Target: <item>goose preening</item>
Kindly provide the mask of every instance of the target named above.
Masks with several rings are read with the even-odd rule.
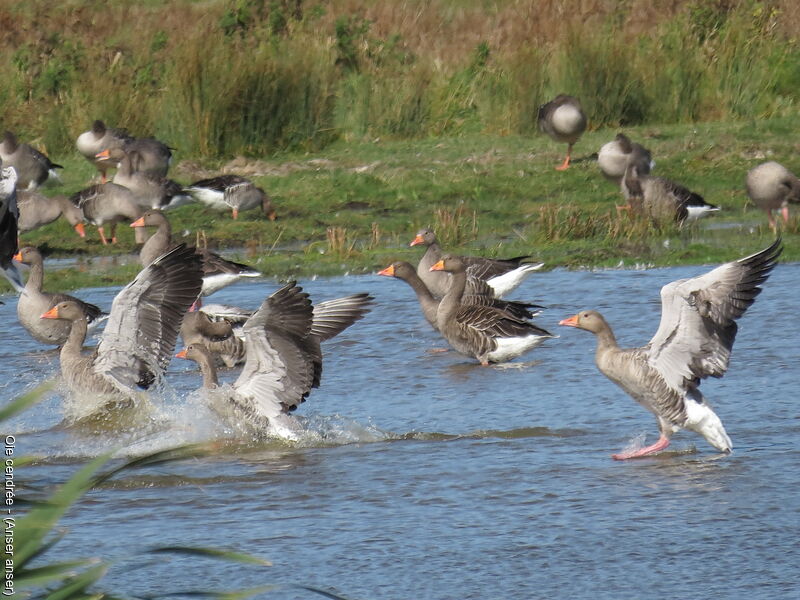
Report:
[[[265,299],[260,307],[245,323],[243,327],[246,355],[245,364],[239,377],[231,386],[220,386],[211,352],[201,343],[191,343],[176,356],[197,361],[203,375],[203,385],[212,408],[239,424],[261,433],[296,439],[302,428],[290,413],[305,400],[312,388],[320,386],[322,367],[322,354],[320,342],[346,327],[341,325],[338,318],[327,319],[315,332],[315,312],[309,297],[295,282],[291,282]]]
[[[537,117],[538,128],[557,142],[568,144],[567,152],[564,162],[555,168],[559,170],[565,170],[570,166],[572,148],[585,130],[587,125],[587,119],[579,100],[572,96],[561,94],[554,99],[539,107]]]
[[[202,248],[194,248],[195,252],[202,257],[203,273],[203,284],[201,296],[207,296],[235,282],[244,277],[261,277],[261,272],[246,265],[225,259],[219,255]],[[173,246],[171,235],[171,226],[167,217],[161,212],[157,210],[148,210],[129,226],[136,228],[141,227],[157,227],[156,231],[145,243],[141,248],[139,257],[141,263],[144,267]]]
[[[199,310],[190,312],[185,316],[181,329],[181,336],[185,345],[202,344],[227,367],[232,367],[244,361],[246,356],[246,348],[243,324],[253,315],[254,311],[223,305],[207,305]],[[310,334],[323,342],[332,338],[366,315],[369,311],[374,298],[366,293],[360,293],[325,301],[312,305],[312,324]]]
[[[154,138],[149,138],[128,138],[120,145],[114,145],[95,154],[95,160],[115,166],[119,169],[125,156],[132,153],[136,153],[135,170],[149,177],[156,179],[166,178],[172,159],[172,149],[164,143]]]
[[[788,222],[789,216],[788,203],[800,203],[800,181],[793,173],[777,162],[771,161],[761,164],[748,171],[745,184],[748,196],[756,206],[765,211],[768,217],[770,227],[775,231],[776,227],[773,211],[780,210],[784,223]]]
[[[270,196],[251,181],[238,175],[227,174],[197,181],[186,187],[184,191],[190,194],[199,202],[211,208],[219,210],[231,210],[234,220],[238,217],[239,212],[257,208],[270,220],[275,220],[277,215],[272,205]]]
[[[67,321],[59,320],[41,319],[41,315],[59,303],[69,301],[75,302],[86,317],[89,328],[96,324],[104,314],[96,305],[84,302],[70,295],[58,293],[50,293],[43,291],[44,267],[42,255],[35,247],[22,247],[13,258],[19,262],[30,266],[30,272],[23,292],[18,298],[17,315],[20,322],[33,338],[44,344],[60,346],[66,342],[72,325]]]
[[[131,191],[136,202],[144,208],[165,209],[174,208],[191,202],[192,198],[183,192],[182,186],[173,180],[169,179],[162,175],[155,175],[144,168],[143,163],[145,155],[137,150],[129,150],[124,152],[112,181],[127,188]]]
[[[529,321],[515,316],[506,311],[489,306],[464,305],[462,301],[467,282],[466,265],[459,257],[445,255],[430,269],[450,272],[452,276],[449,290],[441,300],[437,312],[437,329],[455,350],[464,355],[474,357],[484,366],[492,363],[509,361],[534,348],[553,335]]]
[[[619,185],[629,165],[636,165],[639,174],[648,175],[655,165],[652,159],[650,151],[639,144],[631,141],[626,135],[618,132],[615,139],[603,145],[598,154],[598,165],[603,175],[609,180]]]
[[[87,332],[86,314],[79,304],[73,301],[62,301],[41,316],[45,319],[61,319],[71,323],[70,333],[60,352],[61,373],[70,390],[81,395],[86,404],[79,408],[81,419],[120,401],[135,403],[140,389],[147,389],[159,382],[175,350],[175,345],[183,316],[196,298],[202,285],[200,259],[191,248],[181,245],[160,257],[143,270],[116,295],[100,342],[92,355],[84,356],[81,351]]]
[[[127,188],[112,182],[107,182],[102,184],[93,185],[74,194],[70,197],[70,201],[80,209],[86,221],[96,226],[103,245],[116,242],[116,224],[121,221],[135,221],[142,213],[142,209],[135,201],[132,192]],[[104,227],[105,223],[110,223],[109,232],[110,238],[105,235]]]
[[[20,144],[12,132],[6,131],[0,144],[0,161],[4,167],[14,167],[17,172],[17,187],[21,189],[35,189],[44,183],[49,178],[59,180],[55,169],[64,167],[53,162],[44,154],[28,144]]]
[[[16,291],[22,292],[24,288],[22,277],[13,260],[18,248],[18,221],[19,213],[17,205],[16,192],[17,173],[14,167],[5,167],[0,170],[0,268],[3,274]]]
[[[133,140],[126,130],[110,128],[101,120],[94,120],[91,129],[80,134],[76,141],[76,146],[79,152],[92,164],[97,168],[101,175],[101,183],[105,183],[107,179],[107,172],[110,168],[114,168],[114,164],[107,157],[113,151],[121,150],[126,143]]]
[[[500,298],[514,290],[532,273],[542,267],[544,263],[523,262],[532,257],[522,256],[506,259],[497,259],[469,256],[461,256],[461,261],[467,266],[467,275],[472,278],[484,281],[489,285],[494,296]],[[441,298],[447,293],[450,285],[450,275],[445,272],[433,272],[430,268],[442,258],[442,251],[435,234],[431,229],[425,228],[418,231],[410,246],[423,245],[427,247],[418,264],[417,273],[434,296]],[[467,289],[468,293],[483,293],[479,284],[475,284],[470,278]]]
[[[63,195],[57,195],[50,198],[37,191],[29,191],[25,190],[17,192],[17,202],[19,213],[19,217],[17,225],[20,233],[28,232],[53,222],[62,216],[71,225],[78,235],[85,238],[85,231],[83,222],[84,216],[80,208]]]
[[[439,331],[437,321],[437,315],[440,299],[433,295],[419,276],[415,268],[409,263],[405,261],[397,261],[377,273],[378,275],[394,277],[404,281],[412,288],[416,295],[424,317],[435,330]],[[461,300],[462,304],[473,306],[486,306],[501,309],[520,319],[530,319],[539,314],[540,305],[516,301],[509,301],[496,298],[489,294],[470,294],[465,292]]]
[[[703,197],[679,184],[664,178],[642,174],[636,164],[629,164],[621,183],[621,190],[630,208],[643,211],[645,215],[658,224],[670,221],[674,221],[680,224],[706,216],[713,212],[720,211],[719,207],[705,201]]]
[[[599,312],[590,309],[563,320],[558,324],[586,330],[595,334],[597,341],[595,361],[600,371],[655,415],[659,426],[660,436],[657,442],[641,449],[612,455],[620,460],[653,454],[667,448],[672,435],[682,428],[697,432],[719,451],[730,452],[732,444],[719,418],[705,400],[699,388],[702,379],[710,376],[720,377],[726,372],[737,330],[736,320],[742,316],[761,291],[759,285],[766,281],[782,250],[779,238],[769,247],[753,255],[725,264],[697,277],[675,281],[664,286],[661,291],[662,313],[658,329],[648,344],[639,348],[623,349],[618,346],[612,329]]]

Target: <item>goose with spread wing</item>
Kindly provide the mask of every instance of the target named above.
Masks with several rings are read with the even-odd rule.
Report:
[[[623,349],[619,347],[611,328],[599,312],[592,310],[582,311],[558,324],[591,331],[597,338],[595,361],[600,371],[656,416],[661,436],[656,443],[640,449],[612,455],[616,459],[621,460],[654,454],[668,447],[672,435],[682,428],[700,433],[713,447],[724,452],[731,452],[732,443],[720,419],[706,402],[699,388],[702,378],[723,376],[727,369],[737,330],[737,321],[752,304],[761,291],[760,285],[767,280],[781,252],[780,240],[776,240],[771,246],[755,254],[720,266],[702,275],[669,283],[661,289],[662,314],[659,328],[648,344],[641,348]]]
[[[121,290],[113,300],[111,311],[100,342],[93,355],[83,356],[81,351],[87,332],[86,312],[75,301],[60,302],[41,316],[48,319],[61,319],[71,322],[71,331],[60,353],[61,372],[70,390],[81,395],[91,395],[94,400],[90,407],[82,407],[81,418],[121,401],[135,402],[138,390],[146,389],[159,382],[173,354],[183,316],[194,301],[201,288],[201,261],[192,248],[181,245],[160,257],[139,273],[135,279]]]
[[[264,300],[260,308],[246,321],[244,328],[246,359],[242,372],[232,386],[220,386],[211,352],[201,343],[190,344],[176,356],[196,360],[203,374],[203,386],[213,409],[256,432],[296,439],[301,427],[291,414],[306,398],[312,389],[320,385],[322,368],[321,336],[314,334],[314,310],[309,296],[295,282],[291,282]]]
[[[517,317],[506,311],[489,306],[464,305],[462,301],[466,284],[466,266],[460,258],[452,255],[445,255],[430,269],[450,272],[452,276],[449,292],[441,299],[437,312],[437,326],[440,333],[457,352],[475,358],[483,365],[509,361],[538,346],[545,340],[555,336],[527,320]]]
[[[543,263],[526,262],[531,256],[521,256],[508,259],[495,259],[473,256],[461,256],[461,260],[466,265],[468,278],[467,293],[474,294],[483,294],[480,284],[476,284],[473,279],[482,280],[489,285],[494,296],[500,298],[514,290],[532,273],[542,268]],[[409,245],[413,246],[420,245],[426,246],[426,250],[418,264],[417,273],[434,296],[441,298],[447,293],[450,285],[450,276],[447,272],[434,271],[430,268],[442,258],[442,251],[434,231],[428,228],[419,230]]]

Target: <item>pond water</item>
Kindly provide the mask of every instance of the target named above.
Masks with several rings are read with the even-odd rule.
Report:
[[[84,498],[61,522],[69,531],[54,553],[61,559],[92,556],[116,560],[103,582],[104,589],[137,596],[196,589],[238,589],[269,583],[295,583],[316,586],[360,599],[549,598],[635,599],[647,597],[752,599],[800,597],[800,474],[798,388],[800,325],[796,309],[800,264],[780,264],[743,320],[726,377],[703,382],[703,391],[716,408],[734,443],[734,453],[723,457],[691,431],[677,434],[667,454],[618,463],[609,455],[646,435],[648,444],[657,438],[655,419],[599,373],[593,363],[594,340],[589,333],[557,326],[557,321],[587,307],[604,312],[623,345],[643,345],[656,330],[660,311],[659,288],[669,281],[702,273],[708,266],[645,270],[555,271],[533,275],[513,296],[548,306],[536,322],[560,336],[507,366],[483,368],[455,353],[429,353],[444,344],[424,321],[412,292],[402,281],[370,275],[300,281],[317,301],[366,290],[377,298],[367,318],[326,344],[322,384],[298,410],[309,432],[300,442],[223,443],[214,456],[127,472]],[[43,460],[20,471],[19,479],[50,485],[67,479],[85,458],[114,448],[122,455],[135,455],[186,442],[228,439],[232,435],[203,405],[194,363],[175,360],[168,369],[169,391],[155,400],[160,426],[102,433],[59,429],[64,399],[60,391],[11,422],[19,454],[38,454]],[[41,349],[16,322],[14,297],[5,297],[0,316],[6,322],[0,356],[2,397],[9,398],[58,373],[57,353]],[[166,545],[216,546],[249,552],[273,561],[272,568],[232,564],[194,557],[146,555],[149,548]],[[219,292],[212,300],[255,308],[278,284],[266,280],[239,284]],[[83,290],[75,294],[109,309],[116,288]],[[269,598],[311,598],[310,592],[286,590],[268,594]]]

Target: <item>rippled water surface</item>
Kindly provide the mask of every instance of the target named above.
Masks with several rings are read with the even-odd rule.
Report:
[[[62,558],[94,556],[119,560],[103,582],[107,588],[134,596],[192,589],[236,589],[268,583],[293,582],[335,590],[354,599],[535,598],[800,598],[800,482],[798,370],[800,363],[800,320],[797,316],[800,264],[778,265],[762,294],[742,320],[728,375],[701,386],[725,424],[736,450],[722,457],[695,433],[681,432],[662,456],[618,463],[609,456],[631,443],[657,439],[656,421],[597,371],[593,363],[594,341],[589,333],[556,326],[559,320],[585,307],[603,311],[623,345],[643,345],[657,329],[660,285],[707,270],[704,266],[635,271],[556,271],[534,275],[513,295],[548,305],[537,322],[560,336],[507,366],[483,368],[454,353],[428,353],[445,345],[424,321],[409,287],[400,281],[371,275],[300,281],[316,301],[369,290],[377,299],[371,314],[325,346],[323,383],[298,410],[309,432],[300,443],[230,441],[232,434],[204,407],[193,362],[173,361],[168,374],[171,389],[154,401],[160,425],[102,433],[59,430],[64,398],[59,392],[12,422],[19,452],[45,457],[18,477],[50,484],[65,480],[84,458],[112,449],[131,456],[185,442],[225,439],[215,456],[132,471],[90,494],[61,521],[70,531],[58,545]],[[57,355],[38,346],[16,322],[14,298],[6,297],[0,315],[6,323],[0,362],[2,393],[7,399],[58,372]],[[221,546],[253,553],[273,561],[271,568],[221,563],[198,558],[160,556],[154,561],[143,551],[157,545]],[[254,307],[278,285],[263,281],[236,285],[217,294],[213,300]],[[78,294],[108,309],[116,289],[91,289]],[[308,598],[309,592],[282,591],[269,598]]]

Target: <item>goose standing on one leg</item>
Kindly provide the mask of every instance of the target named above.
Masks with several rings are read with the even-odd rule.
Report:
[[[760,285],[766,281],[781,252],[780,240],[776,240],[771,246],[755,254],[720,266],[702,275],[669,283],[661,289],[662,313],[659,329],[645,347],[627,349],[620,348],[610,327],[600,313],[592,310],[580,312],[558,324],[586,330],[596,335],[597,343],[595,362],[600,371],[655,415],[659,426],[660,436],[658,442],[639,450],[611,455],[618,460],[650,455],[668,447],[672,435],[682,428],[697,432],[719,451],[730,452],[732,444],[719,418],[705,401],[699,387],[701,380],[709,376],[720,377],[726,372],[737,330],[736,320],[742,316],[761,291]]]
[[[561,94],[551,101],[540,106],[538,110],[537,120],[539,129],[551,137],[555,141],[568,144],[567,152],[564,162],[555,168],[559,170],[565,170],[570,166],[572,148],[585,130],[587,125],[587,119],[579,100],[572,96]]]

